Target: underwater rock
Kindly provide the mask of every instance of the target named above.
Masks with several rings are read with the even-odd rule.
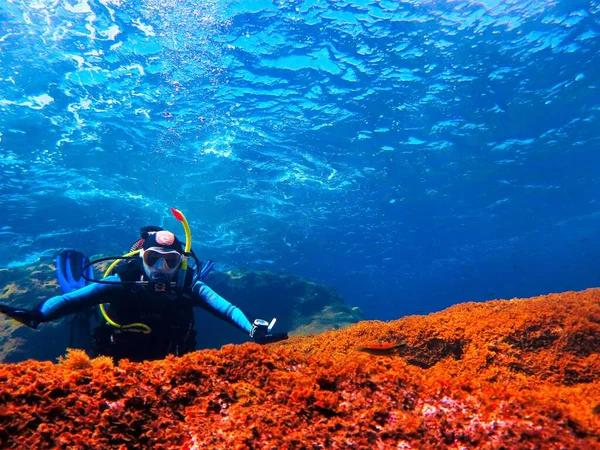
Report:
[[[600,332],[600,288],[533,298],[459,304],[439,313],[387,322],[365,321],[337,331],[328,331],[315,336],[296,336],[268,347],[254,344],[226,345],[220,350],[206,350],[154,362],[134,363],[124,360],[115,366],[109,358],[89,359],[82,350],[72,350],[57,364],[33,361],[1,365],[0,448],[158,448],[171,449],[229,448],[362,449],[533,448],[600,449],[600,350],[597,339]],[[373,354],[358,350],[377,348]]]
[[[241,308],[250,318],[259,317],[269,319],[273,317],[277,318],[276,330],[290,330],[292,334],[316,334],[327,330],[343,328],[362,319],[362,315],[347,304],[333,288],[296,275],[286,274],[277,274],[267,271],[257,271],[245,269],[226,272],[212,272],[206,279],[207,284],[226,299]],[[203,311],[199,311],[203,317],[196,317],[196,324],[203,324],[212,319],[209,325],[212,329],[219,330],[218,336],[228,336],[228,340],[211,341],[207,347],[216,348],[228,343],[239,343],[247,341],[247,337],[234,330],[234,336],[226,332],[231,326]]]
[[[243,310],[252,321],[256,316],[269,320],[273,317],[277,318],[276,331],[289,331],[293,334],[317,333],[325,330],[342,328],[361,319],[361,315],[346,304],[336,291],[332,288],[295,275],[276,274],[268,271],[236,270],[225,273],[213,271],[205,281],[210,287],[229,301]],[[0,316],[0,362],[16,362],[28,359],[45,360],[55,360],[59,355],[63,355],[67,347],[91,349],[90,326],[82,326],[82,321],[67,317],[55,322],[44,323],[36,330],[31,330],[4,316]],[[55,277],[55,267],[51,264],[38,264],[33,266],[11,269],[0,269],[0,303],[31,308],[46,299],[60,293]],[[198,332],[198,349],[218,348],[225,344],[248,342],[249,337],[231,325],[217,318],[200,308],[195,308],[195,321]],[[91,326],[95,324],[92,317]]]

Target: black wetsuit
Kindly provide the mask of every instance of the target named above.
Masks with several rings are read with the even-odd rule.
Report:
[[[112,356],[116,359],[127,358],[135,361],[159,359],[169,354],[182,355],[195,349],[195,336],[193,307],[201,307],[227,321],[246,333],[250,332],[252,325],[242,311],[217,294],[201,281],[197,281],[192,285],[194,274],[192,270],[188,270],[185,286],[181,291],[154,292],[148,285],[123,284],[119,281],[137,281],[142,277],[143,271],[140,261],[133,261],[116,269],[116,274],[106,278],[105,281],[114,281],[114,284],[94,283],[78,290],[48,299],[38,308],[43,316],[43,321],[50,321],[104,303],[110,319],[120,325],[135,323],[143,323],[153,330],[148,334],[141,333],[139,327],[135,328],[137,332],[115,327],[106,322],[95,328],[93,341],[94,353],[103,355]]]

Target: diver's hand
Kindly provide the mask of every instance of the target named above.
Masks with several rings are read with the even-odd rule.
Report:
[[[256,319],[253,324],[251,330],[249,334],[254,341],[259,344],[265,344],[279,341],[284,340],[288,338],[288,333],[270,333],[276,321],[275,317],[270,323],[262,319]]]
[[[35,329],[42,320],[43,319],[42,315],[39,311],[33,310],[29,310],[21,308],[16,308],[8,305],[0,304],[0,312],[6,315],[31,328]]]

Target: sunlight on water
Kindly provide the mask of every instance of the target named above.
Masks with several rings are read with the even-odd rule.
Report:
[[[597,223],[595,155],[600,104],[597,93],[598,41],[595,26],[600,8],[597,1],[586,4],[552,1],[335,1],[141,1],[114,0],[14,1],[0,5],[0,124],[2,226],[9,227],[11,245],[0,243],[0,265],[5,266],[46,250],[37,225],[48,218],[57,235],[55,247],[67,247],[66,231],[83,229],[82,243],[101,242],[92,232],[116,228],[125,245],[141,222],[168,223],[168,206],[176,205],[188,214],[206,252],[228,266],[263,264],[328,280],[358,303],[391,290],[400,298],[470,298],[487,298],[486,279],[502,279],[497,295],[526,295],[543,290],[545,276],[516,274],[511,261],[524,252],[534,267],[546,267],[544,248],[575,248]],[[572,261],[570,279],[584,279],[588,270]],[[403,311],[414,306],[393,299],[385,307]],[[564,221],[578,224],[574,231],[558,227]]]

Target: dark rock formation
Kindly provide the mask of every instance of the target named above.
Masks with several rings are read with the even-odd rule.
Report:
[[[280,275],[265,271],[238,270],[225,273],[212,272],[205,281],[210,287],[229,301],[243,310],[251,320],[258,317],[268,320],[277,316],[276,331],[289,331],[293,334],[304,334],[317,333],[325,330],[342,328],[361,319],[359,313],[347,305],[334,289],[295,275]],[[67,347],[90,349],[89,328],[81,326],[81,321],[68,317],[55,322],[42,324],[37,330],[31,330],[3,316],[0,319],[0,362],[16,362],[31,358],[38,360],[54,360],[60,355],[64,354]],[[48,298],[60,293],[54,274],[54,265],[45,263],[25,268],[0,269],[0,303],[30,308]],[[250,337],[198,307],[195,314],[196,328],[198,332],[198,348],[218,348],[225,344],[246,342]],[[90,321],[91,327],[96,323],[93,317]]]

